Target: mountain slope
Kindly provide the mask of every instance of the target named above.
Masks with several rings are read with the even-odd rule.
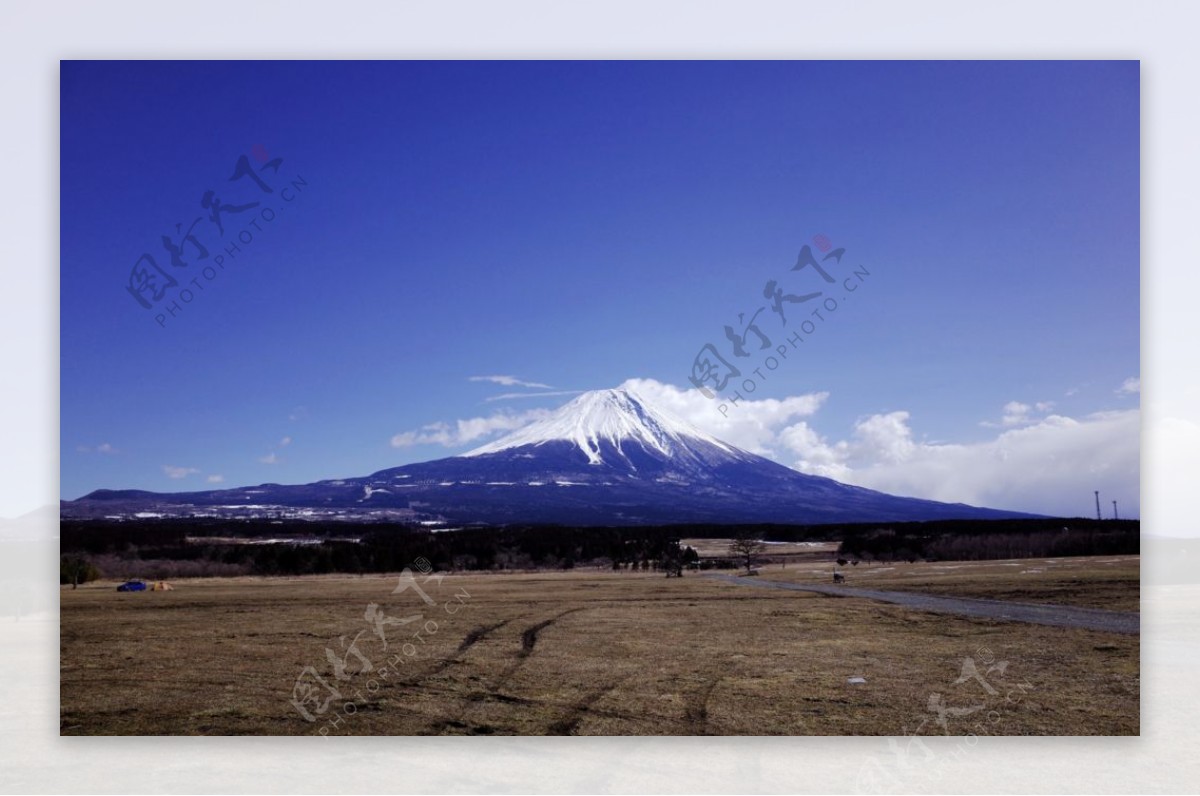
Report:
[[[196,516],[265,516],[396,520],[432,524],[554,523],[584,525],[624,525],[676,523],[815,523],[998,518],[1027,515],[890,495],[797,472],[770,460],[731,446],[652,406],[629,391],[617,389],[584,393],[546,418],[460,456],[382,470],[369,476],[292,486],[272,484],[204,492],[165,494],[136,491],[98,491],[62,506],[63,517]]]

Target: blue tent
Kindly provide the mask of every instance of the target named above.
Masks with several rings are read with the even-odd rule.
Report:
[[[117,591],[123,592],[142,591],[146,590],[147,586],[144,582],[136,581],[129,581],[118,586]]]

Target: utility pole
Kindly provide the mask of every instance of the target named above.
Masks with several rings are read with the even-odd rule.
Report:
[[[1095,494],[1096,506],[1096,513],[1098,521],[1102,520],[1099,498],[1099,493],[1097,489],[1094,494]]]
[[[1113,504],[1114,520],[1118,520],[1119,518],[1117,506],[1117,500],[1112,501]]]

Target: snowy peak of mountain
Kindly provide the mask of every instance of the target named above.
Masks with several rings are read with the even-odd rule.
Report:
[[[537,421],[504,437],[468,452],[463,456],[474,457],[519,448],[566,441],[572,443],[586,455],[590,464],[616,464],[605,459],[606,455],[622,458],[625,446],[631,444],[666,458],[695,458],[698,449],[709,452],[713,449],[736,457],[741,451],[701,431],[685,421],[650,405],[629,390],[619,388],[586,392],[568,403],[543,420]]]

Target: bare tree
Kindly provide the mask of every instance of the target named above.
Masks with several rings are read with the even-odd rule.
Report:
[[[679,539],[669,539],[664,546],[663,552],[657,563],[657,567],[665,571],[667,577],[682,577],[683,563],[683,552],[681,548]]]
[[[752,572],[753,557],[765,551],[766,547],[762,541],[748,534],[740,534],[732,540],[729,546],[729,551],[731,555],[744,561],[747,573]]]
[[[60,561],[60,584],[70,583],[73,589],[77,589],[79,583],[85,583],[100,578],[100,572],[90,561],[80,556],[63,556]]]

